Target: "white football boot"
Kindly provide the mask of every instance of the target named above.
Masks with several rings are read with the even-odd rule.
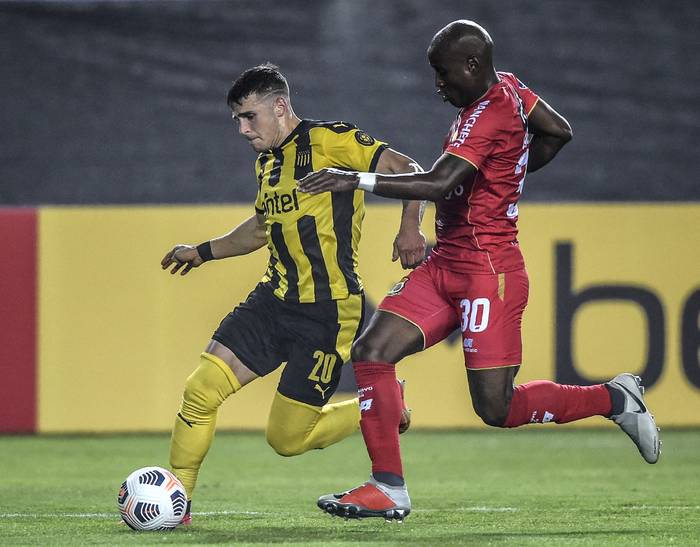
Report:
[[[656,463],[659,458],[662,444],[659,438],[659,430],[654,420],[654,416],[650,413],[643,400],[644,388],[641,383],[641,377],[628,373],[623,373],[612,379],[607,385],[622,392],[625,397],[624,407],[623,411],[616,415],[611,415],[610,419],[616,423],[634,442],[643,458],[650,464]]]

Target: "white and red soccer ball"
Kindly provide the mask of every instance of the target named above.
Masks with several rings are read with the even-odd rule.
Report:
[[[176,476],[166,469],[158,467],[144,467],[131,473],[122,484],[118,494],[117,502],[122,519],[131,528],[135,530],[169,530],[174,528],[181,522],[186,510],[187,502],[186,490]]]

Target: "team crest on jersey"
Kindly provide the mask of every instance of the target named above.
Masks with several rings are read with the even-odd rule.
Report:
[[[375,139],[364,131],[359,130],[355,132],[355,138],[360,145],[366,146],[370,146],[375,143]]]
[[[395,296],[401,293],[405,286],[409,278],[408,277],[404,277],[394,285],[387,293],[388,296]]]

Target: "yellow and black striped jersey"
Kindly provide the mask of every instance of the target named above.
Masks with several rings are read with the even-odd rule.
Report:
[[[256,174],[259,188],[255,204],[256,213],[265,214],[267,241],[271,259],[262,281],[273,289],[276,296],[286,301],[307,303],[341,299],[362,292],[362,284],[357,268],[361,225],[364,215],[364,191],[358,191],[310,195],[297,192],[297,181],[309,173],[327,167],[332,167],[357,171],[374,171],[381,153],[388,146],[348,123],[302,120],[279,147],[260,154],[256,162]]]

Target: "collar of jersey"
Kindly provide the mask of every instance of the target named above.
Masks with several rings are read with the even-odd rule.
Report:
[[[302,119],[297,125],[278,147],[266,150],[265,154],[271,153],[275,150],[281,149],[288,144],[298,135],[306,131],[308,127],[310,121],[306,119]]]
[[[462,108],[462,110],[467,110],[476,105],[480,102],[484,100],[486,96],[487,96],[495,89],[503,84],[503,79],[498,71],[497,74],[498,80],[487,89],[482,95],[467,106]]]

